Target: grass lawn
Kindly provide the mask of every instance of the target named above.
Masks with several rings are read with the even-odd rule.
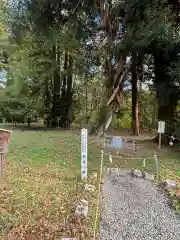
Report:
[[[0,197],[0,240],[59,240],[63,236],[75,236],[79,239],[90,239],[94,228],[95,214],[97,199],[97,190],[93,193],[83,192],[80,180],[80,136],[74,132],[70,131],[26,131],[22,132],[15,129],[12,134],[9,153],[5,155],[4,168],[4,182],[1,186]],[[146,158],[157,154],[160,164],[160,169],[161,177],[165,179],[179,179],[180,167],[179,153],[166,148],[161,152],[157,150],[157,145],[143,142],[141,147],[139,148],[135,157]],[[97,148],[95,139],[91,137],[88,140],[88,169],[89,173],[99,171],[100,163],[100,153]],[[105,163],[106,167],[135,167],[142,166],[142,160],[135,159],[125,160],[113,157],[113,163],[109,165],[109,157],[105,156]],[[83,198],[89,202],[89,212],[87,220],[77,219],[74,215],[75,207],[78,201]],[[147,162],[152,168],[153,162],[153,158]],[[93,183],[97,186],[98,179]]]
[[[76,236],[83,239],[90,239],[94,225],[94,220],[97,192],[91,193],[86,193],[76,184],[80,176],[80,136],[70,131],[50,131],[46,132],[40,131],[22,131],[14,130],[12,134],[9,153],[5,155],[4,168],[4,182],[1,186],[0,197],[0,239],[5,240],[19,240],[23,239],[32,240],[61,239],[62,236]],[[88,160],[88,168],[89,172],[99,171],[100,161],[100,154],[93,139],[89,139],[88,151],[89,155]],[[74,217],[74,211],[78,200],[83,198],[89,202],[89,218],[85,221],[79,220]]]

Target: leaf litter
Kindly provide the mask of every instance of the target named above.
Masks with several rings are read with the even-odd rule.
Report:
[[[84,192],[79,186],[83,184],[78,180],[80,171],[80,151],[79,142],[73,143],[74,135],[71,133],[67,134],[63,140],[63,133],[43,133],[39,134],[26,132],[22,133],[17,131],[13,135],[13,141],[11,144],[9,152],[6,156],[4,174],[4,181],[0,193],[0,240],[43,240],[60,239],[66,236],[76,237],[78,239],[91,239],[91,234],[93,230],[93,223],[95,211],[96,198],[97,192],[91,193]],[[78,201],[83,198],[88,201],[90,209],[89,215],[87,219],[80,217],[79,218],[74,215],[75,207]],[[98,170],[97,157],[97,152],[95,157],[91,156],[90,168]],[[60,142],[64,144],[57,144],[58,137]],[[42,147],[43,151],[37,151]],[[41,153],[47,150],[47,154]],[[51,143],[49,145],[49,139],[51,139]],[[39,154],[30,154],[35,152]],[[91,152],[96,151],[91,149]]]

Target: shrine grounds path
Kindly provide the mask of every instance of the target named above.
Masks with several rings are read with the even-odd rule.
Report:
[[[100,239],[105,240],[180,240],[180,218],[169,205],[168,200],[162,192],[151,181],[135,178],[134,178],[129,174],[129,170],[120,170],[120,176],[116,177],[106,174],[104,179],[104,183],[102,187],[102,194],[103,198],[101,204]]]

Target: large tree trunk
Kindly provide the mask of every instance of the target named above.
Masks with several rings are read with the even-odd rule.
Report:
[[[138,79],[137,77],[136,60],[136,55],[134,54],[132,62],[132,71],[131,69],[132,77],[132,134],[135,136],[139,136],[139,114],[138,97],[138,92],[137,83]]]
[[[104,111],[108,113],[104,115],[110,116],[107,110],[108,107],[112,113],[112,109],[116,108],[117,109],[120,105],[120,96],[123,86],[124,80],[128,73],[129,69],[127,66],[123,72],[124,66],[124,60],[122,56],[121,56],[119,52],[112,51],[112,45],[117,36],[121,36],[122,37],[124,30],[120,29],[120,23],[123,23],[122,18],[124,18],[125,13],[123,9],[119,8],[122,15],[121,18],[114,18],[113,6],[111,2],[103,0],[99,2],[100,4],[101,27],[107,39],[106,57],[104,60],[103,74],[105,77],[105,82],[106,92],[103,97],[102,102],[102,107],[100,110],[99,116],[100,120],[97,128],[102,128],[106,121],[106,118],[102,117],[104,113]]]
[[[152,108],[153,106],[152,112],[151,127],[152,129],[156,129],[157,127],[157,122],[158,110],[157,99],[154,99],[152,104],[153,104]]]
[[[27,121],[28,125],[28,128],[32,127],[31,126],[31,119],[29,117]]]
[[[61,94],[62,99],[66,96],[67,92],[66,93],[67,89],[67,74],[68,60],[68,54],[69,53],[65,52],[64,57],[64,66],[63,77],[62,92],[62,96]]]
[[[164,121],[168,120],[170,116],[167,116],[168,104],[166,104],[165,99],[166,94],[165,89],[165,85],[164,87],[163,81],[167,81],[167,77],[165,74],[167,66],[167,62],[162,52],[160,53],[155,53],[154,56],[154,63],[155,81],[154,81],[156,92],[156,96],[158,103],[158,120],[160,121]],[[163,135],[162,138],[162,143],[166,144],[168,143],[168,139],[166,135]],[[154,141],[158,141],[159,137],[159,135],[158,134]],[[163,111],[164,109],[164,113]]]
[[[57,127],[58,123],[57,121],[57,117],[59,117],[61,113],[61,109],[60,106],[61,102],[60,93],[61,82],[60,75],[60,54],[59,47],[56,45],[54,45],[52,51],[52,59],[54,71],[53,76],[53,101],[52,118],[52,124],[51,122],[52,127]]]
[[[71,116],[70,118],[71,113],[69,112],[71,112],[72,98],[73,93],[72,92],[73,78],[72,76],[73,60],[72,56],[66,52],[65,51],[64,60],[64,71],[62,88],[61,93],[62,91],[61,100],[61,113],[60,126],[64,128],[68,128],[70,126],[71,120]]]
[[[66,128],[69,128],[71,123],[71,119],[72,109],[71,110],[72,102],[72,97],[73,95],[72,90],[73,78],[72,74],[73,64],[73,59],[71,55],[69,54],[68,68],[67,79],[67,100],[68,104],[66,108],[66,112],[65,125]]]
[[[47,127],[50,127],[51,115],[50,116],[51,112],[51,106],[50,108],[51,102],[50,95],[49,84],[49,80],[48,76],[47,76],[44,81],[44,106],[45,112],[44,110],[45,116],[44,115],[45,119],[45,120]]]
[[[170,135],[174,132],[175,114],[176,110],[177,100],[176,92],[172,87],[170,83],[171,81],[168,74],[167,73],[167,69],[170,65],[171,57],[174,57],[173,56],[172,52],[171,55],[166,53],[166,56],[162,50],[161,52],[157,53],[154,54],[154,62],[155,82],[154,80],[156,91],[156,95],[158,102],[158,120],[161,121],[165,121],[166,125],[165,124],[165,132],[167,135],[163,135],[162,142],[166,144],[168,143],[168,135]]]
[[[168,93],[168,89],[169,77],[167,74],[167,68],[169,65],[169,59],[166,59],[163,52],[159,52],[154,54],[154,64],[155,80],[154,82],[156,91],[156,95],[158,102],[158,120],[165,121],[172,121],[172,107],[170,101],[170,96]]]
[[[67,80],[67,95],[71,97],[72,94],[72,79],[73,81],[72,75],[73,61],[73,59],[71,55],[69,53],[68,65]],[[71,98],[70,99],[70,104],[71,102]]]

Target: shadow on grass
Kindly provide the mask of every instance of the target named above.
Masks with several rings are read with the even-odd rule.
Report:
[[[23,129],[23,131],[69,131],[69,130],[73,131],[77,131],[80,129],[77,127],[66,128],[54,127],[45,127],[42,125],[38,124],[34,123],[36,124],[31,124],[30,128],[27,124],[24,124]],[[1,122],[0,127],[0,128],[4,128],[10,130],[17,130],[22,131],[22,128],[20,124],[18,124],[15,126],[12,124],[2,124]]]

